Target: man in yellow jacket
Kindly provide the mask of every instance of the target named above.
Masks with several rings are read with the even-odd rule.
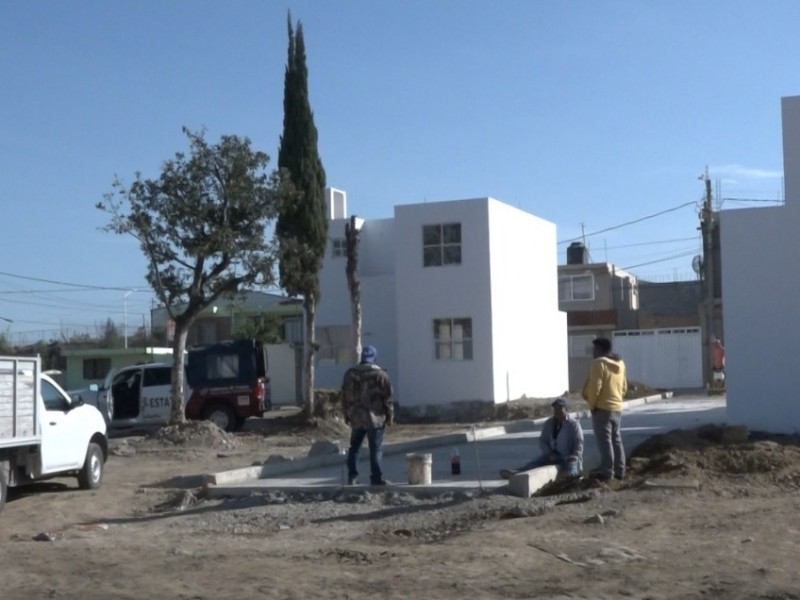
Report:
[[[587,402],[591,411],[593,428],[601,460],[600,467],[592,474],[595,478],[606,481],[612,478],[625,479],[625,454],[620,431],[624,397],[627,391],[625,364],[619,356],[612,353],[611,340],[599,336],[593,342],[593,359],[588,377],[582,391],[583,397]]]

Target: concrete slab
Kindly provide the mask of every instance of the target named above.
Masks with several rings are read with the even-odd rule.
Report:
[[[555,480],[558,474],[558,469],[554,466],[545,466],[517,473],[512,476],[509,481],[509,491],[513,495],[525,498],[529,498],[547,484]]]
[[[386,488],[372,488],[366,484],[353,489],[381,489],[407,492],[421,495],[484,489],[498,490],[509,484],[498,475],[502,468],[516,468],[538,455],[538,437],[543,419],[537,419],[522,427],[499,427],[477,428],[462,432],[384,445],[384,476],[393,483]],[[216,496],[241,495],[280,490],[330,491],[346,487],[345,456],[336,454],[280,462],[213,474],[206,477],[209,493]],[[628,452],[650,436],[676,429],[697,427],[704,424],[725,424],[725,397],[700,395],[675,399],[659,396],[627,402],[622,420],[623,442]],[[410,452],[424,452],[432,455],[432,485],[408,486],[408,460],[406,454]],[[584,471],[588,472],[600,462],[589,417],[580,420],[585,436]],[[461,475],[453,475],[450,470],[450,454],[454,448],[458,449],[461,461]],[[363,447],[359,464],[362,480],[368,480],[368,451]],[[386,435],[391,440],[391,429]]]

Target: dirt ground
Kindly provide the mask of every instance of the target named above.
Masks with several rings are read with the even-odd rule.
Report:
[[[715,427],[654,437],[630,453],[632,466],[628,479],[608,485],[577,484],[528,501],[499,493],[450,493],[424,500],[393,492],[343,491],[336,494],[281,494],[222,500],[203,499],[200,485],[203,474],[262,462],[271,455],[302,456],[316,439],[342,438],[348,432],[341,423],[327,419],[307,428],[283,410],[267,419],[250,420],[243,431],[228,435],[205,422],[179,431],[113,437],[102,489],[80,492],[72,479],[56,480],[13,492],[0,518],[0,596],[3,600],[48,598],[201,599],[238,598],[576,598],[777,599],[800,598],[796,556],[800,540],[800,443],[797,438],[752,435],[744,442],[727,441],[724,432]],[[388,442],[453,431],[452,425],[397,425],[388,432]]]

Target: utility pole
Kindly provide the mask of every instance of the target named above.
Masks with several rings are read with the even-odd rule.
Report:
[[[128,348],[127,315],[127,297],[132,293],[138,291],[137,289],[130,289],[124,293],[123,298],[123,326],[124,348],[126,349]]]
[[[715,253],[714,234],[716,219],[713,211],[711,182],[707,166],[701,178],[705,183],[705,195],[701,215],[701,229],[703,237],[703,309],[703,331],[702,335],[703,379],[709,387],[711,379],[711,347],[715,335],[714,331],[715,317],[715,291],[716,287],[715,266]]]

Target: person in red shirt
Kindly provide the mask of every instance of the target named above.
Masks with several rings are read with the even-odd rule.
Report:
[[[725,365],[725,349],[720,339],[715,339],[713,343],[712,354],[712,367],[714,371],[724,371]]]

